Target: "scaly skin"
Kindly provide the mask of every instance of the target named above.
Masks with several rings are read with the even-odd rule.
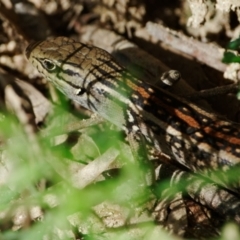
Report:
[[[134,77],[115,61],[111,55],[105,51],[99,48],[81,43],[64,37],[58,37],[56,38],[32,44],[27,48],[26,54],[29,60],[47,80],[51,82],[62,92],[69,98],[75,101],[85,108],[97,113],[107,120],[118,126],[125,131],[127,135],[135,136],[135,140],[140,141],[142,139],[157,152],[170,155],[179,162],[194,171],[208,168],[215,169],[224,169],[237,164],[240,162],[240,125],[228,121],[217,115],[210,113],[195,105],[181,98],[175,96],[162,89],[158,88],[146,83],[141,80]]]

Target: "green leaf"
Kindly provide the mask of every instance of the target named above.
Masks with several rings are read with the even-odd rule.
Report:
[[[240,44],[240,37],[232,41],[228,44],[227,49],[236,50],[239,48]]]
[[[227,50],[224,54],[222,62],[227,63],[239,63],[240,61],[240,56],[237,56],[233,53],[228,51]]]

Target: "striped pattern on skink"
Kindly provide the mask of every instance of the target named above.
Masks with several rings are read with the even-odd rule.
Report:
[[[31,44],[26,51],[27,57],[43,76],[51,82],[68,97],[77,102],[84,107],[95,112],[124,130],[127,134],[131,133],[143,135],[149,145],[153,147],[156,151],[170,154],[179,162],[194,171],[207,168],[220,169],[240,163],[240,125],[228,121],[214,114],[212,114],[185,100],[177,97],[163,90],[146,83],[134,77],[115,61],[111,55],[105,51],[99,48],[74,41],[74,40],[63,37],[57,37],[57,38]]]

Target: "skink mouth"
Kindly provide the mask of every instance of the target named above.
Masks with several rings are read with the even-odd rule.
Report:
[[[35,42],[31,42],[28,46],[25,51],[25,54],[27,58],[28,60],[33,49],[35,49],[41,42],[42,44],[42,41],[39,41]]]

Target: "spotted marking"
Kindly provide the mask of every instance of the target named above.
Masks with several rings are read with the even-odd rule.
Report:
[[[208,134],[221,139],[226,140],[230,143],[238,145],[240,145],[240,138],[233,137],[230,135],[228,135],[224,133],[218,131],[214,131],[214,129],[210,127],[205,127],[204,130],[207,134],[208,132]]]
[[[74,90],[74,94],[76,95],[80,95],[82,91],[82,88],[77,88],[79,89]]]
[[[133,116],[129,110],[127,110],[128,120],[130,123],[133,123],[135,120]]]
[[[194,135],[199,138],[203,138],[204,137],[202,133],[198,132],[195,132]]]
[[[138,126],[134,125],[133,124],[132,129],[136,132],[140,130]]]

